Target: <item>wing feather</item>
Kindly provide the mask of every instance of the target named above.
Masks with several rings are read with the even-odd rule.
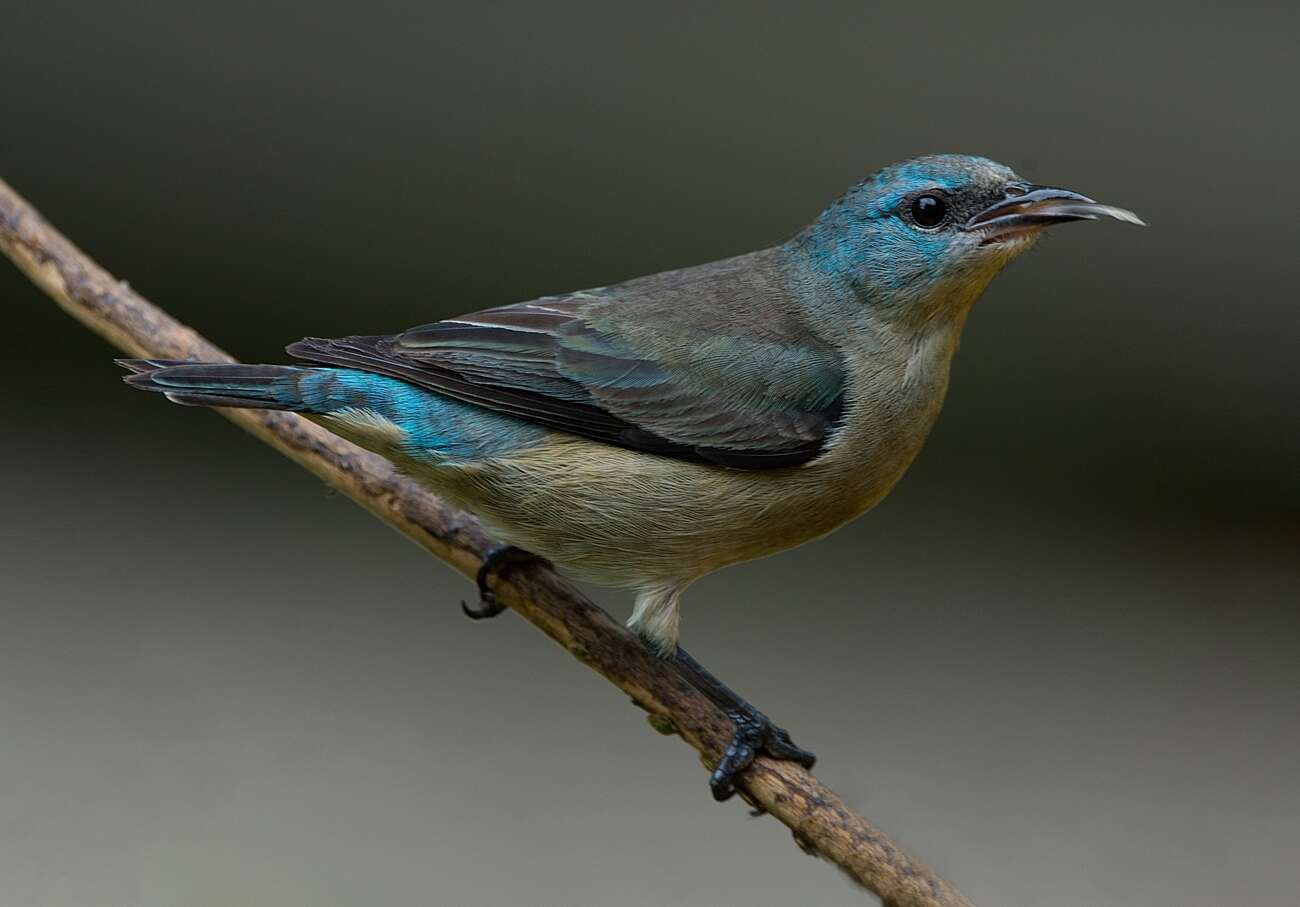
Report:
[[[838,354],[803,330],[780,331],[762,322],[746,329],[733,323],[710,324],[697,308],[688,318],[671,318],[671,307],[657,306],[615,288],[494,308],[418,327],[397,335],[305,339],[287,348],[293,356],[313,362],[361,369],[394,377],[472,404],[607,444],[747,470],[802,465],[822,452],[842,412],[844,378]]]

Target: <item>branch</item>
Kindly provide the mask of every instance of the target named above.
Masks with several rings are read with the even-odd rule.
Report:
[[[633,635],[553,573],[535,564],[504,568],[494,585],[498,598],[589,667],[605,677],[647,711],[655,727],[677,733],[712,766],[732,734],[730,722],[668,664],[648,654]],[[65,311],[132,357],[232,361],[227,353],[159,309],[101,268],[46,222],[24,199],[0,180],[0,249]],[[472,516],[447,506],[380,457],[363,450],[294,414],[261,410],[219,410],[223,416],[270,445],[469,578],[493,543]],[[798,765],[760,756],[737,780],[743,799],[787,825],[802,848],[827,859],[881,898],[886,907],[973,907],[968,900],[846,805],[841,798]]]

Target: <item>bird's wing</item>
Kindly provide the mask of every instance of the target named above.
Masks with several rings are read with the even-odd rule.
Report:
[[[837,353],[805,332],[792,337],[766,323],[743,329],[705,306],[686,313],[625,297],[613,288],[484,310],[389,336],[361,336],[330,340],[310,338],[289,346],[290,354],[309,361],[355,368],[396,377],[457,399],[583,437],[631,449],[738,468],[755,469],[795,466],[815,458],[823,449],[842,407],[843,374]]]

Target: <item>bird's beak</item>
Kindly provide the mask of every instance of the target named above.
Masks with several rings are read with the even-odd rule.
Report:
[[[1136,225],[1146,225],[1134,213],[1125,209],[1098,203],[1087,197],[1065,189],[1017,184],[1011,184],[1006,191],[1006,197],[976,214],[963,226],[963,230],[981,234],[981,244],[990,244],[1018,235],[1034,232],[1044,227],[1059,223],[1108,217]]]

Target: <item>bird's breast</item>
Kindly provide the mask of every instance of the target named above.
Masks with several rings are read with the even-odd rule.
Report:
[[[938,418],[946,393],[959,327],[942,326],[911,337],[889,338],[856,355],[849,353],[850,367],[845,414],[824,455],[808,465],[825,476],[826,486],[840,489],[865,509],[877,503],[894,485],[918,453]]]

